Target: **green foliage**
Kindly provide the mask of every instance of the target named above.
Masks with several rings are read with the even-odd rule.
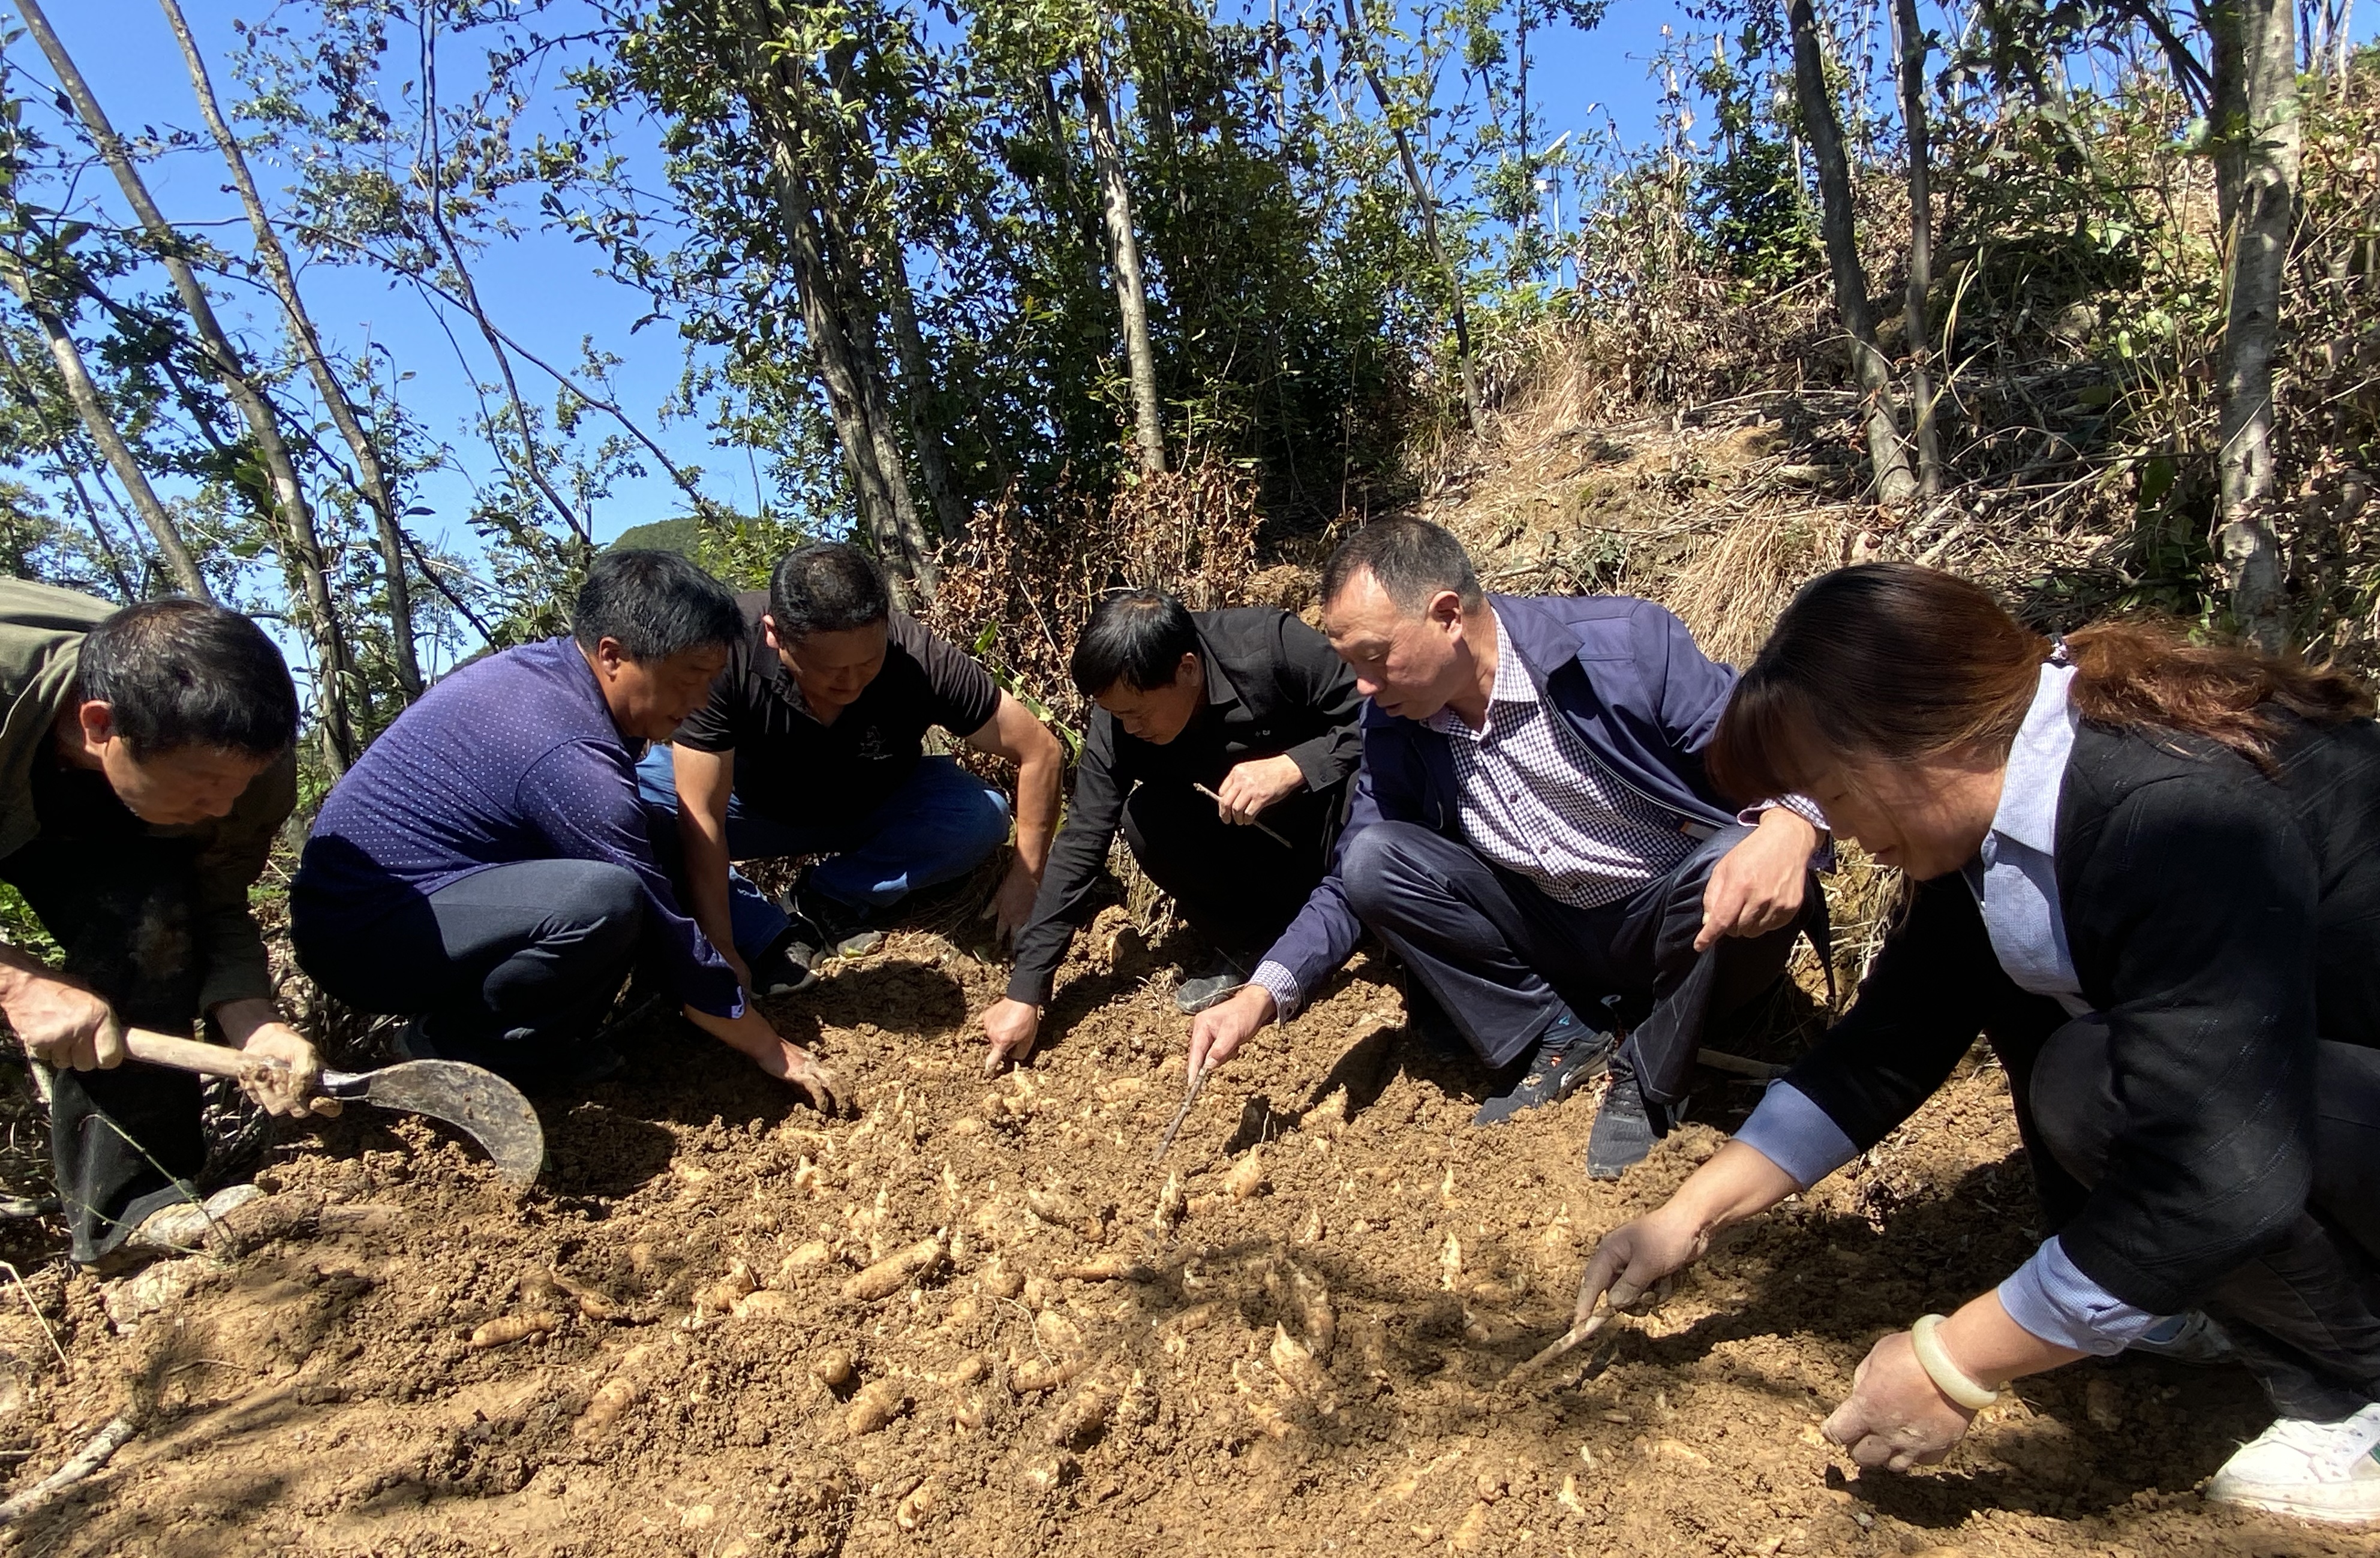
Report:
[[[1803,195],[1789,144],[1749,127],[1720,157],[1701,169],[1692,199],[1691,220],[1730,272],[1767,291],[1807,277],[1824,260],[1814,212]]]
[[[0,882],[0,939],[15,949],[56,965],[62,957],[62,950],[15,887]]]

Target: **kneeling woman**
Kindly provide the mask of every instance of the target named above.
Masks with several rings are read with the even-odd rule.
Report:
[[[1737,794],[1811,794],[1837,828],[1912,879],[1912,897],[1849,1014],[1766,1098],[1739,1134],[1658,1211],[1609,1235],[1589,1264],[1580,1295],[1582,1319],[1605,1294],[1622,1305],[1702,1252],[1713,1233],[1807,1188],[1896,1129],[1946,1080],[1981,1030],[2003,1061],[2053,1236],[1996,1290],[1876,1344],[1825,1431],[1863,1466],[1899,1468],[1941,1459],[2005,1381],[2123,1347],[2192,1310],[2212,1316],[2266,1388],[2281,1420],[2224,1465],[2208,1496],[2327,1520],[2380,1520],[2380,740],[2370,696],[2344,675],[2179,639],[2147,626],[2107,623],[2054,643],[2020,627],[1978,586],[1910,564],[1871,564],[1828,574],[1802,590],[1736,692],[1707,754],[1715,778]]]

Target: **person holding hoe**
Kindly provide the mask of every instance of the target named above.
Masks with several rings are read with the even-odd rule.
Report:
[[[2346,675],[2131,622],[2102,623],[2051,640],[2020,626],[1981,586],[1912,564],[1841,569],[1803,587],[1736,691],[1708,751],[1714,778],[1740,794],[1791,787],[1817,798],[1832,826],[1909,878],[1909,900],[1851,1010],[1664,1206],[1607,1235],[1586,1268],[1577,1307],[1583,1323],[1604,1298],[1621,1307],[1702,1253],[1714,1234],[1814,1184],[1900,1126],[1950,1074],[1981,1030],[2002,1063],[2051,1236],[1996,1289],[1876,1343],[1824,1431],[1863,1467],[1900,1469],[1942,1459],[2009,1381],[2162,1335],[2193,1310],[2211,1318],[2267,1391],[2278,1420],[2215,1472],[2209,1498],[2330,1521],[2380,1521],[2380,736],[2371,694]]]
[[[199,1076],[127,1058],[125,1030],[138,1026],[186,1037],[201,1020],[212,1036],[274,1063],[246,1085],[258,1103],[277,1114],[306,1116],[321,1067],[313,1048],[284,1021],[249,895],[296,800],[297,692],[280,651],[248,617],[195,599],[157,599],[122,608],[27,580],[0,579],[0,877],[18,890],[60,951],[57,967],[25,948],[0,945],[0,1011],[33,1059],[57,1069],[49,1097],[54,1169],[78,1262],[182,1242],[165,1225],[188,1223],[210,1167]],[[205,1204],[216,1214],[250,1187],[229,1187]]]
[[[1172,596],[1154,589],[1120,589],[1099,601],[1075,648],[1069,670],[1077,688],[1094,704],[1072,799],[1029,922],[1020,936],[1007,994],[982,1015],[991,1065],[1028,1056],[1066,946],[1095,906],[1097,883],[1119,827],[1140,865],[1214,949],[1213,964],[1177,985],[1174,1003],[1186,1015],[1205,1010],[1244,984],[1257,957],[1297,913],[1327,868],[1361,752],[1355,679],[1320,634],[1279,609],[1249,608],[1192,613]]]

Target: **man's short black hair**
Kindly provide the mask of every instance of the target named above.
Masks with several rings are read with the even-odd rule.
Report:
[[[1190,615],[1178,599],[1157,589],[1135,588],[1111,593],[1097,605],[1072,654],[1070,670],[1073,682],[1085,697],[1096,699],[1121,682],[1139,692],[1172,683],[1184,655],[1200,652],[1200,641]]]
[[[1448,530],[1427,522],[1406,518],[1375,520],[1352,535],[1330,555],[1322,572],[1321,599],[1327,606],[1357,574],[1369,574],[1399,609],[1417,616],[1440,591],[1455,591],[1464,610],[1476,610],[1486,599],[1472,563],[1461,543]]]
[[[79,649],[78,680],[81,698],[108,704],[115,731],[137,759],[196,747],[271,758],[288,747],[296,737],[300,711],[293,679],[279,649],[256,623],[238,612],[188,598],[165,598],[128,606],[104,619],[86,634]]]
[[[770,611],[779,644],[792,644],[815,634],[848,631],[888,620],[891,600],[884,575],[875,562],[857,547],[843,542],[811,542],[793,550],[781,559],[772,574],[770,591]]]
[[[573,635],[581,647],[591,654],[604,637],[613,639],[628,659],[641,663],[665,659],[692,649],[713,646],[732,647],[747,631],[733,593],[693,562],[675,552],[648,550],[612,550],[600,554],[589,566],[573,611]]]

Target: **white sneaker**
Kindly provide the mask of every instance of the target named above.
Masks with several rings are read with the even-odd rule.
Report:
[[[2233,1455],[2210,1481],[2205,1495],[2209,1500],[2324,1521],[2350,1524],[2380,1521],[2380,1460],[2374,1452],[2380,1443],[2380,1404],[2371,1405],[2344,1420],[2325,1423],[2283,1418]]]

